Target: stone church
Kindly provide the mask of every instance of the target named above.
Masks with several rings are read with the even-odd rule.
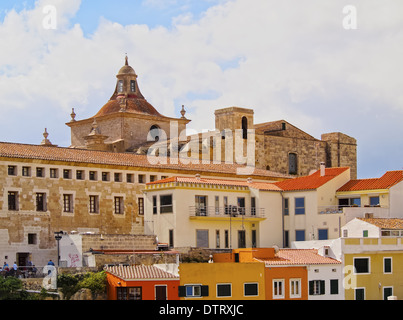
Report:
[[[71,147],[116,152],[132,152],[145,154],[150,146],[161,138],[163,132],[166,140],[180,150],[186,143],[177,141],[177,135],[185,130],[190,120],[185,117],[186,112],[182,106],[181,118],[172,118],[161,115],[143,96],[139,88],[138,77],[134,69],[130,66],[126,56],[125,65],[118,71],[116,88],[111,98],[98,112],[94,117],[77,121],[73,110],[71,121],[67,124],[71,129]],[[225,130],[232,132],[240,129],[245,133],[243,137],[246,141],[248,128],[254,130],[255,142],[254,167],[293,176],[307,175],[312,171],[318,169],[323,162],[329,167],[342,167],[347,166],[351,168],[351,176],[354,180],[357,176],[357,140],[339,132],[322,134],[321,139],[317,139],[284,120],[261,123],[255,123],[253,109],[230,107],[215,111],[215,129],[225,139]],[[177,122],[176,132],[172,133],[170,123]],[[210,158],[212,159],[214,143],[210,143]],[[198,138],[199,144],[203,144],[201,133]],[[224,160],[225,146],[222,146],[222,158]],[[204,149],[200,147],[199,159]],[[246,155],[246,144],[242,153]],[[187,137],[186,142],[190,141],[191,137]]]

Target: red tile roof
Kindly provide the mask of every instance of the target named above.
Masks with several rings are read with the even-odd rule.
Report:
[[[388,189],[403,180],[403,173],[402,169],[397,171],[389,171],[384,174],[381,178],[361,179],[351,180],[345,184],[345,185],[338,189],[338,191],[352,191],[369,190],[384,189]]]
[[[235,186],[248,187],[261,190],[278,191],[282,190],[273,183],[257,182],[252,182],[254,181],[248,182],[246,179],[242,180],[233,180],[215,179],[200,177],[201,178],[191,177],[183,177],[175,176],[177,177],[172,177],[148,183],[147,185],[152,185],[168,183],[173,182],[180,182],[194,184],[218,185],[225,186]]]
[[[286,191],[309,190],[313,190],[318,188],[344,172],[350,168],[347,167],[343,167],[339,168],[326,168],[324,177],[320,175],[320,169],[314,173],[310,175],[282,181],[275,183],[275,185],[282,189]]]
[[[256,259],[256,260],[264,262],[266,266],[294,265],[304,265],[311,264],[315,265],[324,264],[341,264],[341,262],[337,260],[332,258],[319,255],[317,249],[280,249],[275,255],[275,257],[270,259]]]
[[[171,273],[165,271],[157,267],[150,265],[138,265],[134,266],[116,266],[108,267],[104,270],[126,281],[131,280],[179,280],[179,277]]]
[[[356,218],[358,219],[365,222],[372,224],[382,229],[393,229],[402,230],[403,228],[403,219],[395,218]]]
[[[0,157],[52,161],[60,161],[70,163],[84,163],[119,166],[126,167],[135,167],[155,169],[165,169],[186,174],[186,171],[194,172],[195,171],[212,175],[229,175],[237,176],[237,170],[246,166],[235,164],[227,164],[223,163],[217,164],[212,163],[206,164],[201,163],[197,164],[185,164],[180,161],[176,164],[170,164],[170,158],[166,159],[167,164],[152,164],[146,155],[139,155],[131,153],[118,153],[80,149],[66,148],[51,146],[33,145],[3,142],[0,142]],[[251,176],[258,177],[265,179],[284,179],[290,177],[274,172],[255,168]]]

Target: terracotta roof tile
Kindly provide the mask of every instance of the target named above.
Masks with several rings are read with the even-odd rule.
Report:
[[[358,219],[365,222],[372,224],[382,229],[399,229],[399,230],[403,229],[403,219],[395,218],[356,218]]]
[[[282,181],[275,183],[275,185],[282,189],[286,191],[309,190],[317,189],[318,188],[334,178],[349,169],[348,167],[343,167],[339,168],[326,168],[324,177],[320,175],[320,169],[314,173],[310,175]]]
[[[142,114],[146,114],[161,117],[163,117],[151,104],[144,99],[138,98],[128,98],[125,112],[131,113]],[[110,114],[115,113],[119,113],[121,109],[121,106],[118,100],[113,99],[107,102],[99,111],[95,116],[96,117],[104,116]]]
[[[108,267],[104,270],[124,280],[160,280],[162,279],[177,280],[180,278],[173,274],[151,265],[137,265],[135,266],[116,266]]]
[[[275,254],[275,258],[269,259],[256,259],[263,262],[267,265],[295,265],[318,264],[341,264],[341,262],[337,260],[332,258],[319,255],[317,249],[281,249]]]
[[[163,169],[185,172],[188,171],[192,172],[196,171],[202,173],[218,175],[222,174],[225,175],[237,176],[237,169],[245,167],[237,164],[227,164],[223,163],[217,164],[212,163],[206,164],[201,163],[197,164],[185,164],[180,161],[176,164],[170,164],[170,158],[166,159],[167,164],[162,164],[155,162],[156,164],[151,163],[146,155],[139,155],[131,153],[118,153],[80,149],[66,148],[51,146],[33,145],[3,142],[0,142],[0,157],[52,161],[60,161],[72,163],[86,163],[130,167],[135,167],[155,169]],[[276,178],[277,179],[284,179],[290,177],[275,172],[255,168],[252,176],[264,179]]]
[[[341,187],[338,191],[351,191],[370,190],[383,189],[387,189],[393,186],[399,182],[403,180],[403,173],[402,169],[397,171],[389,171],[385,173],[382,177],[378,178],[365,179],[361,179],[351,180]]]
[[[248,187],[261,190],[280,191],[282,190],[273,183],[259,182],[248,182],[246,179],[242,180],[235,180],[215,179],[200,177],[201,178],[191,177],[184,177],[176,176],[148,183],[147,185],[162,184],[172,182],[180,182],[194,184],[220,185],[223,186],[235,186]]]

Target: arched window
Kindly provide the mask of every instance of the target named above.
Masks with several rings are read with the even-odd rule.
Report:
[[[157,125],[152,125],[154,126],[151,126],[150,131],[151,137],[155,140],[153,141],[158,141],[160,137],[160,129]]]
[[[297,154],[295,153],[289,153],[289,174],[297,174],[298,172],[297,158]]]
[[[247,139],[248,122],[248,121],[246,117],[242,117],[242,127],[243,139]]]

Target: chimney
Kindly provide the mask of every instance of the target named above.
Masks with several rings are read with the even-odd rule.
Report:
[[[195,176],[196,180],[200,180],[201,177],[200,174],[196,174]]]
[[[320,164],[320,175],[321,177],[325,176],[325,170],[326,166],[325,168],[325,164],[326,163],[322,162]]]

